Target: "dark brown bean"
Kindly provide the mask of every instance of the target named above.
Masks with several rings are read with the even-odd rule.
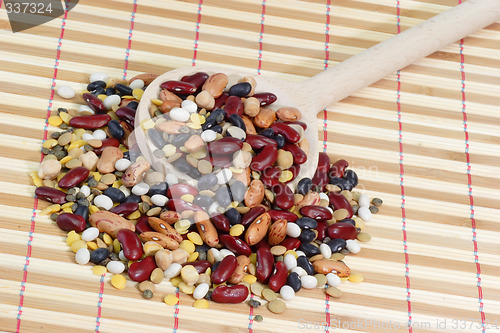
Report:
[[[262,171],[269,167],[276,161],[278,154],[277,146],[273,145],[269,145],[264,147],[260,153],[253,157],[250,166],[251,169],[257,171]]]
[[[128,229],[122,229],[118,231],[118,232],[116,237],[121,244],[123,249],[123,253],[126,258],[130,260],[139,260],[142,256],[144,254],[141,240],[138,237],[136,233]]]
[[[180,81],[166,81],[160,85],[161,90],[162,89],[166,89],[171,92],[179,94],[192,94],[196,92],[197,88],[194,84],[186,82]]]
[[[214,271],[211,276],[211,279],[212,283],[219,284],[224,282],[228,280],[231,276],[235,270],[237,266],[237,261],[236,257],[232,255],[228,255],[223,259]]]
[[[56,222],[57,224],[60,229],[68,232],[73,230],[78,233],[79,233],[85,230],[86,226],[86,224],[85,219],[81,216],[75,214],[69,213],[62,213],[57,217]]]
[[[63,204],[67,202],[66,197],[66,193],[63,192],[54,188],[49,187],[45,186],[41,186],[35,189],[35,195],[40,199],[56,204]]]
[[[146,281],[150,276],[152,271],[157,267],[153,256],[148,256],[142,260],[132,263],[128,270],[128,274],[131,280],[138,282]]]
[[[212,300],[218,303],[240,303],[246,300],[247,296],[248,298],[249,291],[247,287],[243,285],[234,285],[229,287],[224,285],[216,287],[213,291],[211,295]]]
[[[74,187],[86,180],[89,174],[89,170],[84,167],[79,167],[72,169],[65,174],[59,181],[58,184],[60,188],[67,189]]]
[[[94,95],[90,93],[83,93],[82,96],[87,105],[94,111],[97,113],[105,113],[106,109],[101,99]]]
[[[107,114],[100,114],[96,115],[84,116],[79,116],[71,118],[68,124],[73,127],[87,129],[97,129],[105,126],[111,121],[111,117]]]

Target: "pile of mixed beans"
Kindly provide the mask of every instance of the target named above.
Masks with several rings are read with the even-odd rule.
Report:
[[[173,172],[164,174],[153,169],[136,147],[129,146],[129,137],[134,130],[136,110],[145,88],[158,76],[154,74],[141,74],[127,81],[109,78],[103,73],[93,73],[86,90],[81,94],[86,104],[76,109],[60,109],[47,120],[62,131],[53,132],[43,145],[44,158],[37,171],[31,172],[37,198],[53,203],[40,213],[49,215],[61,229],[67,232],[67,243],[75,254],[75,261],[82,266],[92,262],[95,275],[112,274],[110,282],[115,288],[125,289],[127,278],[136,282],[144,298],[153,298],[156,284],[168,282],[195,299],[193,306],[207,309],[210,300],[221,303],[240,303],[246,301],[250,292],[265,300],[270,311],[281,314],[286,308],[284,300],[291,300],[300,289],[324,288],[333,298],[341,295],[339,287],[343,278],[357,283],[363,280],[362,274],[353,273],[343,260],[345,255],[360,252],[360,242],[369,241],[370,235],[362,231],[373,213],[377,213],[382,201],[353,190],[357,185],[358,177],[345,160],[331,161],[327,154],[321,152],[314,178],[304,178],[298,181],[294,192],[288,184],[295,179],[308,156],[308,143],[304,136],[306,124],[301,121],[301,112],[293,107],[272,108],[277,97],[272,93],[255,93],[256,84],[252,77],[232,78],[222,73],[209,74],[200,72],[176,80],[163,82],[157,99],[151,100],[150,117],[138,126],[149,142],[154,158],[168,163],[179,172],[188,176],[184,179]],[[57,92],[63,98],[74,98],[75,92],[70,86],[59,86]],[[165,304],[174,305],[179,301],[175,294],[163,295]],[[247,302],[254,307],[262,304],[256,298]]]

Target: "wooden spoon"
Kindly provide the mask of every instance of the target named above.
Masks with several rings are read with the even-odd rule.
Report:
[[[469,0],[393,37],[358,54],[332,68],[322,72],[303,82],[289,82],[273,78],[256,75],[257,87],[256,92],[272,92],[278,96],[278,100],[272,105],[275,110],[282,106],[295,106],[303,113],[302,120],[309,126],[304,135],[311,145],[307,162],[303,164],[296,182],[304,177],[312,177],[316,169],[318,158],[318,132],[317,113],[332,104],[400,69],[438,50],[495,22],[500,20],[500,0]],[[152,98],[159,98],[160,84],[168,80],[179,80],[182,76],[201,71],[211,74],[221,72],[230,76],[237,75],[242,77],[250,74],[239,71],[208,66],[195,66],[173,70],[156,78],[148,87],[143,95],[137,110],[135,125],[139,129],[135,133],[141,152],[153,165],[158,170],[175,172],[165,159],[159,160],[152,157],[152,149],[139,125],[150,117],[149,111]]]

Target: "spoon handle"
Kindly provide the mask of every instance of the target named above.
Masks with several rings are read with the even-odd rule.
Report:
[[[316,108],[308,108],[316,112],[334,103],[400,69],[438,50],[495,22],[500,20],[500,0],[469,0],[415,26],[346,60],[332,68],[322,72],[311,78],[300,83],[303,95],[316,97]]]

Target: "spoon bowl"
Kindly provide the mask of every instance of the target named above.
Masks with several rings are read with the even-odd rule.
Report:
[[[304,135],[310,145],[307,161],[301,166],[300,173],[291,185],[295,184],[304,177],[313,177],[318,161],[318,132],[317,113],[334,103],[400,69],[488,25],[500,20],[500,0],[469,0],[393,37],[358,54],[332,68],[322,72],[302,82],[291,82],[269,77],[253,75],[257,83],[256,92],[272,92],[279,98],[270,107],[275,110],[283,106],[297,107],[302,113],[302,121],[308,125]],[[155,158],[152,152],[157,148],[148,140],[140,125],[150,117],[151,100],[159,97],[161,83],[170,80],[179,80],[183,76],[202,71],[211,74],[222,72],[229,76],[248,76],[248,73],[230,69],[207,66],[196,66],[172,70],[156,78],[145,90],[137,109],[134,134],[141,153],[157,171],[179,173],[164,159]],[[183,179],[187,175],[182,174]]]

